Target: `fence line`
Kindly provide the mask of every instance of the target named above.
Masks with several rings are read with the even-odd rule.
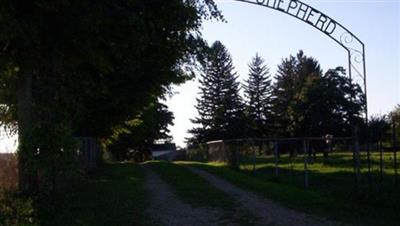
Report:
[[[335,183],[353,184],[354,189],[361,191],[377,189],[381,189],[393,183],[396,185],[398,180],[397,157],[397,150],[395,138],[391,140],[393,147],[387,148],[383,146],[382,142],[375,144],[360,144],[357,135],[358,131],[355,131],[355,136],[349,137],[305,137],[283,138],[259,138],[241,139],[221,140],[209,142],[196,150],[203,156],[202,161],[208,161],[225,162],[231,167],[259,174],[265,175],[265,177],[282,181],[291,181],[306,188],[315,186],[324,187],[319,180],[324,181],[328,184]],[[188,160],[194,160],[190,156],[193,152],[188,151]],[[324,170],[334,172],[323,173]]]

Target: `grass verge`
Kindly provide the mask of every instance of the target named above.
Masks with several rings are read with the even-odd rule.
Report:
[[[89,176],[88,180],[80,184],[70,192],[56,195],[52,206],[40,206],[39,211],[39,216],[41,225],[74,226],[74,225],[95,226],[107,226],[144,225],[144,202],[143,175],[142,170],[138,165],[131,163],[111,163],[105,165],[94,174]]]

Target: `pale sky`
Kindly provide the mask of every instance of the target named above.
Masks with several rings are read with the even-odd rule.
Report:
[[[17,136],[9,136],[1,127],[0,130],[0,153],[6,153],[15,152],[18,143],[17,142]]]
[[[285,58],[296,53],[301,49],[309,56],[315,57],[320,63],[324,71],[337,66],[343,66],[347,68],[347,54],[345,50],[331,39],[319,31],[305,23],[295,18],[275,10],[232,0],[216,0],[218,6],[228,22],[224,23],[215,21],[204,22],[203,35],[210,44],[216,40],[220,40],[228,49],[232,56],[234,64],[241,80],[246,79],[248,72],[248,64],[257,51],[265,60],[273,76],[278,64]],[[367,88],[369,115],[378,114],[384,114],[393,109],[395,105],[400,103],[400,0],[364,0],[360,1],[348,0],[325,0],[311,1],[303,0],[303,2],[319,10],[339,22],[362,40],[366,46]],[[177,94],[167,101],[169,107],[175,114],[175,125],[171,128],[171,132],[177,145],[184,146],[184,138],[189,136],[186,131],[194,126],[189,121],[197,114],[194,107],[198,89],[198,81],[191,81],[174,89]]]
[[[228,49],[232,56],[234,64],[241,80],[246,79],[248,72],[248,64],[257,51],[265,60],[273,76],[278,64],[291,54],[295,54],[301,49],[309,56],[315,57],[320,63],[324,70],[338,66],[347,67],[347,56],[345,50],[332,40],[319,31],[298,19],[272,9],[252,5],[232,0],[216,0],[217,4],[227,20],[227,23],[212,21],[205,22],[203,28],[203,35],[210,44],[216,40],[220,40]],[[304,0],[302,1],[326,14],[349,29],[365,43],[366,47],[368,106],[370,115],[375,114],[384,114],[393,109],[395,105],[400,103],[400,0]],[[194,80],[175,88],[176,95],[166,102],[175,115],[175,125],[171,128],[171,132],[177,145],[184,146],[184,138],[189,136],[186,131],[194,126],[189,121],[197,115],[194,107],[198,89],[198,83]],[[15,137],[11,138],[0,135],[0,152],[15,150]]]

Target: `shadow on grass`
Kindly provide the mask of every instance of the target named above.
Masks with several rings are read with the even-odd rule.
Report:
[[[227,208],[234,205],[233,200],[228,198],[224,193],[218,190],[212,186],[202,178],[192,172],[188,169],[178,165],[167,162],[161,161],[152,161],[145,164],[150,165],[162,178],[176,190],[177,194],[187,202],[193,206],[197,207],[206,206],[214,206],[218,207]],[[200,192],[203,195],[199,196]]]
[[[103,166],[95,173],[88,176],[88,179],[74,188],[70,192],[62,194],[57,194],[54,203],[49,206],[44,199],[39,209],[40,220],[42,225],[72,226],[77,225],[93,226],[126,225],[143,225],[144,219],[144,201],[143,178],[142,170],[138,165],[131,163],[111,163]]]

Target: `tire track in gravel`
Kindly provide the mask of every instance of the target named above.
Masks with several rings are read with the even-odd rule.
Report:
[[[328,220],[323,218],[300,212],[284,207],[270,200],[260,196],[254,193],[240,188],[212,174],[197,168],[187,166],[191,171],[202,177],[215,187],[223,191],[236,199],[240,205],[238,208],[244,208],[259,219],[259,225],[300,226],[329,226],[348,225],[343,223]]]
[[[220,209],[209,207],[203,207],[195,208],[179,199],[174,192],[175,191],[153,171],[150,166],[144,164],[143,166],[145,177],[145,187],[148,198],[148,201],[146,211],[146,215],[149,219],[147,223],[151,225],[174,226],[186,225],[191,226],[203,226],[229,225],[236,225],[236,223],[231,222],[226,217],[226,213]]]

